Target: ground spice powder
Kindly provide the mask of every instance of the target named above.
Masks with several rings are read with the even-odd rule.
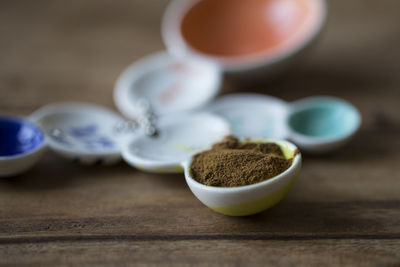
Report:
[[[248,185],[261,182],[277,175],[289,168],[293,160],[285,158],[281,149],[277,144],[271,143],[256,143],[254,142],[240,143],[238,139],[232,136],[228,136],[222,141],[214,145],[211,149],[198,154],[194,156],[191,167],[191,173],[193,178],[197,181],[208,186],[227,187],[234,187]]]

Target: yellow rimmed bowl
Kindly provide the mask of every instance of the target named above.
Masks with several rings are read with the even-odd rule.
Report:
[[[195,196],[205,205],[215,211],[226,215],[235,216],[244,216],[258,213],[267,209],[278,203],[289,191],[294,184],[301,169],[301,155],[295,145],[287,141],[272,139],[264,139],[260,140],[247,140],[242,142],[251,142],[274,143],[280,146],[286,159],[293,158],[291,166],[282,173],[265,181],[250,185],[235,187],[220,187],[208,186],[200,183],[193,179],[190,171],[190,167],[192,163],[192,158],[183,163],[185,178],[188,185]]]

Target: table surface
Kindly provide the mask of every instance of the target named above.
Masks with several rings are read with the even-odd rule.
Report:
[[[169,175],[144,173],[121,163],[115,166],[81,166],[49,153],[29,172],[21,176],[0,180],[0,264],[32,265],[119,264],[224,264],[341,265],[400,265],[400,115],[399,111],[400,89],[400,26],[398,13],[400,2],[396,0],[340,0],[329,2],[329,19],[323,34],[306,61],[283,76],[262,86],[248,85],[246,91],[265,93],[291,101],[310,95],[333,95],[349,100],[359,108],[363,117],[363,124],[357,137],[343,149],[328,156],[304,156],[304,166],[299,179],[286,198],[270,210],[248,217],[229,217],[218,214],[205,207],[192,195],[181,174]],[[61,101],[87,101],[115,109],[112,96],[115,79],[128,64],[152,52],[164,49],[160,34],[160,20],[167,1],[127,0],[110,1],[104,0],[58,0],[22,1],[2,0],[0,4],[0,113],[25,116],[45,104]],[[233,82],[224,85],[224,93],[242,90]]]

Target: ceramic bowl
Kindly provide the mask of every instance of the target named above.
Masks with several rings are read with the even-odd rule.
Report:
[[[324,153],[333,151],[347,143],[353,137],[360,127],[362,119],[360,113],[353,105],[348,102],[338,98],[329,96],[320,96],[316,97],[310,97],[302,99],[291,104],[287,117],[286,123],[288,127],[288,138],[298,145],[302,151],[313,153]]]
[[[13,176],[21,173],[29,169],[40,159],[45,147],[45,139],[43,134],[36,126],[24,119],[13,117],[8,117],[0,116],[0,177]]]
[[[250,185],[235,187],[219,187],[209,186],[199,183],[191,177],[190,168],[193,159],[188,160],[183,164],[185,177],[187,184],[196,197],[204,204],[215,211],[226,215],[237,216],[244,216],[258,213],[271,207],[279,202],[288,192],[295,182],[301,169],[301,154],[297,153],[298,149],[295,145],[287,141],[271,139],[265,139],[261,140],[251,140],[254,142],[272,142],[278,144],[281,148],[286,158],[293,158],[292,165],[284,172],[274,177],[259,183]]]
[[[124,140],[124,136],[116,132],[116,127],[124,122],[123,118],[116,113],[104,107],[92,104],[77,102],[64,102],[47,105],[34,112],[29,118],[33,122],[41,129],[46,136],[46,141],[49,148],[65,158],[87,165],[98,164],[108,165],[117,163],[121,159],[120,142]]]
[[[225,74],[235,77],[247,80],[256,78],[263,79],[273,76],[281,72],[297,60],[307,49],[320,33],[327,17],[326,4],[325,0],[302,0],[296,4],[308,6],[308,11],[304,21],[298,29],[289,35],[278,45],[262,51],[242,56],[223,56],[208,54],[193,47],[184,37],[181,28],[185,15],[202,0],[173,0],[169,5],[164,15],[162,23],[162,36],[169,52],[174,56],[184,58],[189,55],[207,59],[212,61],[221,67]],[[292,0],[284,0],[276,3],[280,5],[271,10],[266,10],[265,15],[267,19],[278,19],[285,22],[294,20],[295,8]],[[236,29],[233,25],[231,29],[225,29],[228,31],[232,31]],[[281,25],[282,23],[276,22],[275,25]]]

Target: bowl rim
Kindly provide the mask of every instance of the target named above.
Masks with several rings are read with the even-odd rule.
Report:
[[[46,137],[42,130],[39,127],[29,120],[19,116],[0,115],[0,121],[6,120],[16,122],[22,125],[22,124],[26,124],[34,128],[37,134],[38,132],[42,137],[41,141],[32,149],[25,152],[20,153],[6,156],[1,156],[0,154],[0,161],[4,161],[3,162],[8,160],[19,159],[27,157],[40,151],[46,146]]]
[[[262,187],[267,185],[272,184],[281,179],[282,179],[295,170],[301,163],[302,156],[300,150],[291,142],[281,139],[265,138],[259,139],[245,139],[240,141],[245,141],[249,142],[254,141],[254,142],[273,143],[280,145],[287,145],[294,154],[292,163],[290,167],[283,172],[262,182],[246,185],[234,187],[222,187],[210,186],[200,183],[193,178],[190,173],[190,167],[193,160],[193,156],[182,164],[184,168],[184,174],[187,181],[189,185],[191,184],[197,187],[202,190],[211,191],[209,192],[227,193],[227,192],[231,193],[245,191],[254,189],[258,187]]]
[[[309,29],[303,33],[301,37],[288,47],[272,52],[268,48],[266,51],[258,53],[252,58],[248,56],[235,57],[223,56],[215,56],[204,53],[194,48],[186,41],[181,32],[180,27],[182,21],[185,15],[195,4],[202,0],[172,0],[167,7],[162,17],[161,30],[162,37],[167,49],[171,54],[176,56],[185,57],[188,53],[195,56],[205,58],[218,64],[224,70],[230,72],[235,72],[246,71],[272,65],[291,57],[305,48],[318,36],[326,22],[327,18],[327,5],[326,0],[303,0],[309,2],[317,11],[314,25],[309,26]]]

